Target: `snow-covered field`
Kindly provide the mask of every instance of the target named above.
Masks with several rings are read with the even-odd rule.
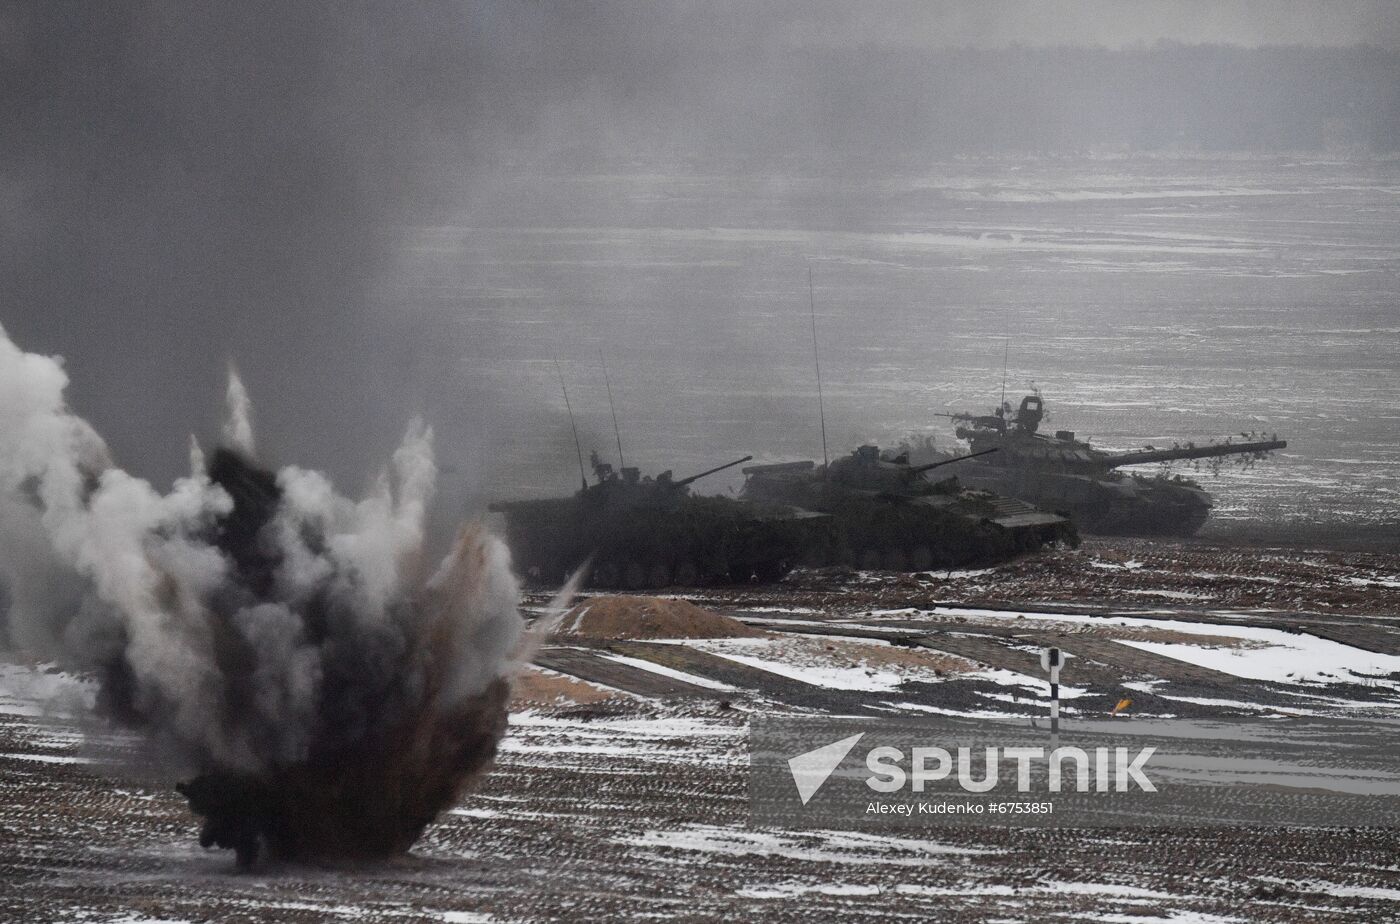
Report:
[[[400,862],[357,868],[274,867],[236,876],[230,858],[195,846],[196,824],[169,783],[129,765],[133,740],[85,721],[91,687],[48,666],[7,661],[0,669],[0,920],[131,922],[232,920],[493,922],[551,920],[878,920],[1168,922],[1377,921],[1400,919],[1400,833],[1388,830],[1031,830],[990,827],[803,830],[749,824],[747,726],[754,712],[1025,717],[1044,716],[1046,682],[1037,665],[1040,645],[1058,644],[1071,654],[1063,674],[1066,717],[1101,717],[1128,699],[1121,721],[1150,716],[1392,715],[1400,699],[1400,651],[1385,653],[1345,642],[1389,645],[1383,617],[1312,614],[1324,636],[1299,630],[1300,615],[1161,602],[1132,609],[939,601],[939,587],[1002,587],[1019,563],[944,580],[868,573],[843,579],[798,575],[790,587],[728,591],[722,608],[769,631],[759,638],[560,642],[590,678],[541,670],[537,697],[516,707],[496,768]],[[1062,555],[1106,588],[1124,580],[1216,581],[1235,573],[1246,587],[1275,552],[1251,551],[1202,577],[1203,567],[1163,568],[1160,557],[1099,549]],[[627,688],[637,677],[682,684],[681,695]],[[713,607],[717,591],[685,595]],[[1037,563],[1050,575],[1059,567],[1052,556]]]
[[[163,782],[129,779],[110,750],[99,763],[71,762],[82,738],[53,714],[0,716],[0,821],[7,845],[0,862],[0,917],[6,920],[148,924],[221,920],[495,922],[569,919],[614,920],[879,920],[1165,922],[1382,921],[1400,913],[1400,875],[1393,861],[1398,836],[1384,831],[1320,831],[1301,834],[1217,831],[1012,832],[998,828],[933,831],[802,831],[751,827],[746,821],[744,707],[719,710],[713,702],[659,703],[636,699],[601,712],[564,708],[518,712],[497,768],[402,861],[368,868],[267,868],[236,876],[227,856],[203,853],[193,842],[194,825],[177,796]]]

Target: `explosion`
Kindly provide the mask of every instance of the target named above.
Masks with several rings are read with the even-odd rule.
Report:
[[[518,587],[504,545],[478,527],[463,528],[448,556],[433,570],[424,561],[425,519],[436,475],[430,430],[415,421],[368,497],[355,502],[338,494],[324,475],[290,466],[273,473],[255,463],[247,393],[231,369],[223,445],[207,457],[193,444],[191,472],[164,494],[114,465],[99,434],[65,405],[66,376],[60,360],[23,352],[0,330],[0,581],[9,597],[8,629],[13,644],[98,678],[97,709],[140,733],[149,752],[173,775],[188,779],[178,787],[205,822],[199,842],[235,850],[241,866],[263,854],[274,859],[377,858],[404,852],[492,759],[506,726],[509,683],[523,644]]]

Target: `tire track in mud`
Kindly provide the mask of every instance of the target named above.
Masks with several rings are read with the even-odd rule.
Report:
[[[902,630],[832,627],[809,624],[796,625],[780,620],[770,621],[748,621],[748,624],[777,631],[801,634],[827,635],[883,641],[898,645],[924,648],[962,657],[984,666],[1024,675],[1032,682],[1041,682],[1044,674],[1037,653],[1013,647],[1018,642],[1039,647],[1065,647],[1059,634],[963,627],[940,626],[938,632],[931,632],[925,627],[912,627]],[[1123,678],[1099,664],[1074,665],[1074,685],[1117,686]]]
[[[1389,628],[1370,624],[1335,621],[1305,621],[1296,623],[1298,631],[1342,644],[1380,654],[1400,656],[1400,633]],[[1288,626],[1262,626],[1266,627],[1288,629]]]
[[[1248,696],[1274,692],[1273,687],[1156,653],[1140,650],[1113,640],[1098,638],[1078,633],[1071,633],[1055,639],[1055,643],[1080,659],[1095,661],[1114,669],[1118,676],[1118,682],[1157,679],[1168,681],[1186,688],[1196,688],[1217,693],[1226,691]],[[1071,662],[1065,668],[1070,671]]]
[[[1136,648],[1121,641],[1092,634],[1092,622],[1073,632],[1027,630],[1017,627],[977,626],[975,633],[1025,642],[1040,647],[1060,647],[1077,658],[1066,663],[1066,683],[1096,687],[1120,687],[1124,682],[1160,680],[1173,684],[1172,693],[1217,698],[1224,694],[1253,703],[1283,706],[1315,706],[1314,691],[1295,690],[1284,684],[1243,677],[1156,652]],[[1312,631],[1316,624],[1297,627],[1309,634],[1363,650],[1386,654],[1377,640],[1385,631],[1365,626],[1325,627],[1326,631]],[[1213,622],[1205,619],[1189,620],[1204,625],[1225,625],[1291,631],[1294,627],[1250,621],[1226,623],[1217,617]],[[1365,700],[1388,701],[1383,697],[1377,700],[1375,691],[1356,689],[1356,685],[1331,684],[1336,692]],[[1190,646],[1178,646],[1183,655],[1189,655]],[[942,633],[928,638],[945,638]],[[1035,675],[1042,673],[1036,663]],[[1373,645],[1362,644],[1369,639]]]
[[[626,656],[641,658],[671,669],[702,676],[786,705],[803,709],[813,709],[841,714],[873,715],[889,713],[889,709],[876,705],[871,694],[854,691],[835,690],[811,684],[683,645],[616,641],[604,643],[604,648]]]
[[[943,623],[932,633],[928,623],[906,625],[901,629],[834,626],[779,620],[745,620],[748,624],[774,631],[878,640],[900,645],[915,646],[962,657],[987,667],[1021,674],[1037,685],[1045,681],[1038,650],[1058,646],[1072,656],[1065,666],[1064,682],[1101,696],[1122,696],[1125,682],[1164,680],[1172,684],[1171,693],[1219,698],[1226,695],[1246,701],[1272,705],[1303,705],[1294,691],[1279,685],[1240,677],[1082,632],[1037,631],[1019,627],[977,626]],[[925,698],[910,696],[913,690],[895,693],[891,698],[905,698],[918,703]],[[1132,698],[1144,701],[1153,694],[1135,691]],[[927,694],[931,685],[919,684],[917,691]],[[1178,701],[1169,711],[1180,711],[1183,707]]]
[[[539,651],[534,660],[540,666],[588,681],[649,698],[664,698],[682,696],[714,697],[720,695],[717,691],[681,680],[605,658],[596,651],[582,648],[552,647]]]

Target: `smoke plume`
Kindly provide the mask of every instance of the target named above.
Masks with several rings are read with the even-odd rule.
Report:
[[[430,430],[416,421],[368,496],[357,501],[344,497],[319,473],[290,466],[274,473],[256,464],[247,392],[231,370],[224,444],[207,454],[194,445],[191,472],[165,494],[113,465],[101,436],[65,406],[66,375],[60,360],[23,352],[0,330],[0,579],[9,593],[9,631],[16,644],[99,677],[98,707],[109,717],[143,732],[152,753],[187,781],[179,787],[205,822],[200,843],[235,849],[244,865],[264,851],[273,858],[377,857],[404,851],[490,760],[505,729],[509,679],[521,638],[517,584],[504,545],[478,528],[464,528],[447,558],[434,568],[424,561],[424,525],[436,475]]]

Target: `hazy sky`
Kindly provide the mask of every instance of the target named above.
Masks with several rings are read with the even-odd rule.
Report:
[[[1164,40],[1191,43],[1208,42],[1254,46],[1272,44],[1343,45],[1370,43],[1394,47],[1400,43],[1400,4],[1390,0],[976,0],[955,0],[843,2],[823,0],[794,6],[790,37],[795,42],[842,44],[869,42],[928,46],[1075,45],[1093,44],[1113,47]]]
[[[257,402],[262,445],[279,456],[353,475],[385,456],[412,411],[491,407],[491,395],[466,395],[453,376],[476,329],[457,316],[409,317],[387,292],[414,228],[478,219],[486,205],[516,195],[505,166],[581,150],[635,158],[645,152],[824,156],[915,149],[929,137],[957,150],[957,131],[999,119],[1010,135],[1029,111],[1043,128],[1071,123],[1105,82],[1092,78],[1073,86],[954,63],[940,95],[914,94],[906,58],[874,48],[1194,42],[1396,45],[1400,3],[1156,0],[918,2],[802,0],[684,2],[518,1],[325,2],[154,0],[95,3],[0,0],[0,322],[25,348],[67,356],[74,381],[71,399],[111,440],[119,458],[137,470],[165,477],[184,468],[186,433],[210,433],[229,359],[239,363]],[[1357,113],[1389,125],[1394,104],[1386,56],[1365,55],[1364,82],[1345,67],[1308,69],[1303,87],[1358,84]],[[1267,76],[1170,96],[1208,103],[1234,89],[1248,102],[1276,87]],[[534,216],[544,226],[596,220],[546,201]],[[1256,135],[1279,120],[1267,110],[1241,105],[1216,121],[1261,120]],[[714,222],[704,200],[693,203],[684,222]],[[1124,122],[1140,116],[1134,98],[1121,107]],[[1151,98],[1158,77],[1137,76]],[[844,55],[803,54],[835,44]],[[1119,109],[1094,109],[1116,126]]]

